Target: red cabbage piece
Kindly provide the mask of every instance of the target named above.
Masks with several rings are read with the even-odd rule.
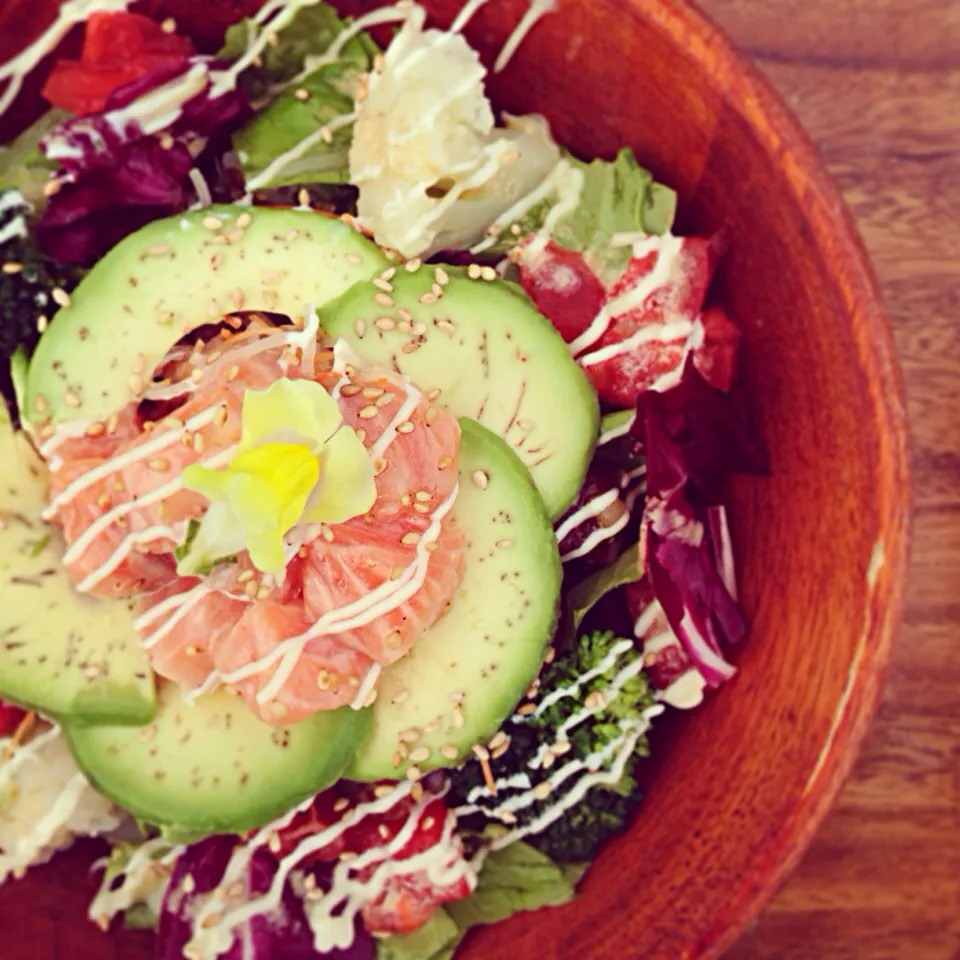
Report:
[[[682,647],[709,684],[718,685],[733,676],[734,668],[726,659],[726,651],[742,639],[747,627],[737,601],[732,549],[721,502],[725,482],[733,473],[762,474],[769,472],[766,457],[743,418],[738,413],[729,394],[708,385],[689,358],[678,386],[662,393],[649,391],[639,396],[632,434],[643,443],[647,466],[647,498],[642,529],[642,553],[651,587]]]
[[[313,934],[307,921],[302,902],[288,882],[284,890],[281,912],[268,916],[257,916],[236,930],[231,948],[222,956],[228,960],[374,960],[376,952],[374,942],[357,920],[354,942],[346,949],[320,953],[315,950]],[[156,960],[183,960],[183,951],[191,937],[190,917],[199,897],[213,890],[218,886],[239,838],[234,836],[215,836],[189,846],[178,860],[170,880],[159,920]],[[249,897],[265,894],[271,885],[279,863],[267,848],[260,848],[254,854],[245,878],[245,895]],[[315,873],[318,887],[323,887],[329,880],[320,867]]]
[[[73,118],[57,128],[40,143],[45,153],[61,165],[46,209],[37,227],[40,246],[60,263],[91,266],[122,238],[153,220],[186,210],[197,197],[189,172],[196,166],[206,173],[218,170],[217,157],[210,157],[206,148],[212,142],[228,147],[228,134],[248,118],[250,107],[243,90],[231,91],[213,99],[209,94],[209,79],[201,90],[172,111],[165,128],[145,131],[125,112],[130,105],[195,68],[210,67],[210,58],[190,57],[178,63],[163,65],[114,91],[107,99],[104,113]]]

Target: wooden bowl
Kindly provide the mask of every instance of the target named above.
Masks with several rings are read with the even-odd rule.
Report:
[[[773,477],[737,482],[732,492],[732,520],[744,602],[753,630],[736,657],[740,673],[701,709],[663,725],[649,767],[649,796],[631,833],[605,850],[588,875],[579,901],[567,908],[520,917],[470,938],[464,959],[714,958],[732,943],[795,865],[838,791],[871,719],[901,608],[908,543],[907,433],[901,382],[876,286],[850,217],[807,138],[767,84],[707,19],[682,0],[559,0],[559,13],[540,22],[507,74],[491,83],[498,107],[546,113],[560,142],[582,155],[610,157],[624,143],[681,195],[680,230],[725,230],[730,241],[718,293],[746,329],[745,382],[772,457]],[[0,918],[6,960],[144,958],[152,955],[149,936],[115,931],[108,941],[83,919],[91,884],[84,875],[87,852],[81,848],[2,890]],[[147,4],[213,44],[225,25],[257,5],[256,0],[157,0]],[[524,8],[522,0],[499,0],[480,11],[468,34],[486,56],[497,50]],[[8,0],[1,8],[20,19],[12,32],[0,21],[0,56],[38,32],[54,4]],[[461,0],[426,0],[439,25],[449,24]],[[377,2],[339,3],[353,14]]]

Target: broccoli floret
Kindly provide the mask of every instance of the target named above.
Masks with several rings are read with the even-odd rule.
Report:
[[[11,230],[11,224],[19,223],[24,234],[15,230],[0,246],[0,393],[7,402],[14,420],[19,421],[9,370],[9,359],[19,346],[30,356],[46,323],[59,308],[53,293],[58,289],[67,294],[75,288],[82,274],[78,268],[61,266],[39,250],[29,229],[29,208],[15,191],[2,191],[0,195],[0,236]]]
[[[456,773],[448,803],[462,807],[467,829],[480,829],[491,820],[515,828],[535,828],[523,838],[558,862],[574,863],[592,859],[603,845],[626,828],[641,799],[633,775],[637,760],[648,753],[645,731],[649,722],[646,713],[655,705],[635,644],[606,631],[581,636],[576,651],[547,665],[529,697],[502,729],[510,744],[504,753],[502,737],[491,742],[489,759],[470,760]],[[580,797],[584,776],[599,772],[604,782],[594,783]],[[493,795],[487,785],[489,777],[501,785]],[[567,766],[573,774],[557,782]],[[562,808],[562,816],[551,818],[549,814]]]

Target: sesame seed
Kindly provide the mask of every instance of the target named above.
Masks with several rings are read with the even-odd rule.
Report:
[[[317,674],[316,683],[319,689],[326,691],[332,686],[330,672],[324,669],[320,669]]]
[[[488,743],[488,749],[494,751],[509,743],[509,739],[503,731],[499,731]]]
[[[367,386],[362,389],[362,393],[365,399],[376,400],[384,396],[385,392],[383,388],[372,386]]]
[[[81,399],[75,392],[67,391],[64,398],[66,403],[70,406],[76,408],[81,406]]]
[[[397,323],[397,328],[400,332],[410,334],[413,329],[413,325],[408,321],[402,320]]]
[[[401,645],[402,639],[400,631],[394,630],[387,634],[384,640],[385,646],[389,649],[396,649]]]
[[[607,705],[607,701],[602,691],[597,690],[593,692],[586,697],[583,704],[589,709],[594,710],[603,710]]]
[[[482,490],[487,489],[488,485],[489,477],[487,473],[481,470],[477,470],[472,475],[472,479],[475,485]]]
[[[404,267],[406,271],[413,273],[419,270],[422,264],[421,258],[413,258],[405,263]]]
[[[379,289],[388,293],[393,292],[394,289],[392,284],[386,279],[381,276],[374,279],[373,284]],[[394,322],[391,321],[391,329]]]
[[[396,321],[390,317],[385,316],[378,318],[375,322],[375,326],[379,329],[385,331],[393,330],[396,326]]]
[[[216,231],[221,229],[223,225],[223,221],[219,218],[212,215],[208,215],[203,218],[202,222],[202,226],[209,231]]]
[[[59,192],[62,187],[62,181],[58,179],[52,179],[46,183],[43,189],[44,195],[49,198]]]
[[[219,409],[215,417],[215,422],[217,426],[224,426],[228,418],[228,410],[225,406],[219,407]]]
[[[40,314],[37,319],[36,326],[37,331],[41,334],[44,333],[47,328],[48,324],[48,319],[46,315]]]
[[[247,597],[252,600],[256,598],[260,584],[255,580],[252,579],[245,583],[244,592]]]
[[[236,379],[240,371],[238,365],[234,365],[229,368],[227,375],[228,382],[231,382]]]
[[[555,755],[548,751],[542,756],[541,762],[542,768],[546,770],[551,768],[554,766],[556,759]]]
[[[450,320],[444,319],[436,322],[437,327],[447,333],[453,334],[456,328]]]
[[[119,425],[119,417],[116,413],[108,419],[107,424],[107,430],[109,434],[115,433]],[[122,490],[122,484],[121,487]]]
[[[359,265],[363,262],[362,258],[357,254],[353,253],[349,253],[345,255],[345,259],[352,265]]]
[[[364,334],[365,334],[366,324],[365,320],[362,318],[357,318],[354,324],[355,330],[359,338],[363,338]]]
[[[479,264],[473,263],[468,266],[467,274],[468,273],[468,278],[476,280],[481,278],[482,273],[482,269]]]
[[[301,88],[296,90],[294,95],[297,100],[304,101],[310,99],[310,91],[304,88]]]
[[[426,545],[427,552],[431,553],[435,552],[440,549],[440,544],[436,541],[432,541]]]
[[[415,428],[414,422],[408,420],[399,424],[396,429],[399,434],[409,434],[413,432]]]
[[[176,23],[175,18],[169,17],[161,22],[161,29],[164,33],[171,34],[176,31]]]
[[[333,141],[333,134],[328,126],[323,126],[320,130],[320,136],[324,143],[331,144]]]
[[[458,748],[450,744],[444,744],[439,749],[440,754],[447,759],[453,760],[457,758],[459,754]]]
[[[196,656],[200,654],[200,648],[194,644],[188,644],[185,651],[188,656]]]
[[[146,252],[148,256],[161,256],[169,253],[171,249],[169,245],[163,244],[149,246]]]
[[[385,797],[394,792],[395,786],[384,784],[383,785],[379,785],[374,788],[374,794],[376,798],[380,799]]]
[[[415,499],[423,503],[426,503],[432,500],[432,495],[429,491],[425,490],[420,490],[415,493]]]
[[[425,334],[427,329],[426,324],[419,322],[413,325],[413,333],[418,336]]]
[[[406,354],[411,354],[419,349],[422,344],[418,341],[409,341],[403,344],[402,348],[402,352]]]
[[[170,461],[166,458],[155,458],[148,461],[148,468],[157,472],[164,472],[170,469]]]
[[[334,534],[330,527],[326,524],[324,522],[321,526],[321,534],[323,538],[326,542],[333,542],[334,538]]]
[[[379,476],[387,468],[387,461],[383,458],[375,458],[373,461],[374,472],[375,476]]]
[[[444,470],[450,467],[452,463],[452,458],[448,456],[445,456],[440,459],[438,466],[439,470]]]
[[[252,215],[248,212],[244,212],[237,218],[236,223],[237,227],[243,229],[247,228],[252,223]]]
[[[171,311],[160,311],[156,317],[156,322],[161,325],[168,325],[174,318],[174,313]]]
[[[355,434],[361,443],[365,442],[366,436],[366,431],[363,427],[354,429]]]
[[[257,592],[256,599],[260,600],[264,600],[270,595],[272,591],[272,587],[266,584],[262,584]]]
[[[514,542],[513,539],[505,538],[500,540],[496,541],[496,546],[503,549],[512,547]]]
[[[396,705],[405,702],[409,698],[410,694],[409,690],[405,689],[400,691],[392,697],[391,702]]]
[[[194,434],[192,445],[195,452],[199,454],[203,452],[205,448],[205,441],[203,437],[200,433]]]
[[[23,264],[15,261],[9,261],[4,263],[2,269],[4,274],[12,275],[20,273],[23,269]]]
[[[360,393],[362,389],[358,384],[346,384],[341,390],[341,395],[345,397],[353,397]]]
[[[414,318],[411,312],[404,308],[398,308],[397,313],[401,320],[412,324]]]
[[[544,781],[537,785],[537,786],[533,791],[534,798],[542,801],[551,793],[553,788],[549,781]]]
[[[410,765],[407,770],[406,775],[407,780],[415,781],[419,780],[422,774],[420,768],[414,765]]]
[[[362,419],[371,419],[377,416],[379,412],[379,408],[372,404],[364,407],[359,411],[358,416]]]
[[[454,729],[462,729],[465,723],[465,719],[461,708],[458,706],[453,709],[452,718]]]
[[[426,747],[420,747],[410,752],[410,759],[416,763],[421,763],[429,759],[431,751]]]
[[[182,888],[185,893],[189,894],[194,892],[196,888],[196,883],[192,874],[187,874],[182,881]]]
[[[438,298],[436,294],[432,292],[428,292],[423,295],[419,298],[419,302],[423,304],[431,304],[436,302]]]
[[[253,571],[248,569],[240,573],[237,578],[238,583],[244,583],[252,579],[254,575]]]
[[[350,804],[348,799],[341,797],[336,800],[333,806],[333,810],[338,813],[342,812],[348,808]]]
[[[394,301],[386,292],[381,292],[375,295],[374,299],[380,306],[391,307],[395,305]]]
[[[414,531],[409,531],[403,535],[400,539],[401,544],[406,545],[416,545],[420,540],[420,534]]]
[[[52,298],[56,304],[62,307],[69,307],[71,304],[70,296],[62,288],[58,287],[51,292]]]
[[[550,751],[554,756],[559,757],[564,755],[572,749],[570,742],[565,740],[563,741],[558,741],[550,746]]]
[[[482,279],[489,282],[497,279],[497,274],[495,269],[490,266],[485,266],[481,268],[480,275]]]
[[[195,383],[199,383],[202,379],[204,375],[203,369],[198,368],[191,371],[190,377]]]
[[[426,410],[425,419],[427,426],[432,426],[438,416],[438,412],[437,408],[431,406]]]
[[[544,663],[549,664],[553,662],[556,656],[556,648],[552,646],[549,646],[544,657]]]
[[[305,188],[301,188],[298,193],[298,203],[302,206],[310,206],[310,198],[309,191]]]
[[[226,238],[229,243],[238,243],[243,239],[244,233],[242,228],[238,227],[226,235]]]
[[[399,740],[404,743],[415,743],[421,738],[422,732],[420,728],[414,727],[401,731],[398,735]]]

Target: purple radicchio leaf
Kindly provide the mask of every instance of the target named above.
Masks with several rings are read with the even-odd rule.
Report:
[[[314,948],[314,936],[306,916],[302,900],[289,881],[284,888],[280,910],[268,915],[258,915],[236,928],[230,948],[221,956],[227,960],[374,960],[376,951],[373,940],[363,929],[359,916],[356,923],[354,940],[349,947],[320,953]],[[183,950],[192,938],[191,917],[197,909],[204,894],[208,894],[218,886],[239,840],[232,836],[216,836],[190,846],[178,860],[168,886],[158,927],[157,960],[183,960]],[[279,866],[278,861],[266,847],[260,847],[253,853],[245,878],[245,895],[248,899],[264,895],[270,888]],[[329,886],[329,870],[320,864],[313,873],[319,889]],[[189,873],[193,881],[185,887],[184,882]]]
[[[682,647],[709,685],[720,685],[735,672],[725,653],[745,636],[746,624],[737,602],[733,553],[724,511],[720,503],[725,480],[734,473],[766,473],[766,457],[736,411],[728,395],[709,386],[689,361],[679,385],[662,393],[648,391],[639,397],[633,432],[643,443],[647,465],[648,498],[643,521],[645,568],[653,591]]]
[[[153,220],[186,210],[197,194],[189,175],[202,156],[202,174],[218,173],[217,159],[206,148],[214,142],[223,150],[230,148],[228,134],[247,117],[250,108],[243,91],[231,91],[213,99],[209,94],[210,84],[206,77],[207,59],[197,57],[158,67],[110,94],[103,113],[73,118],[51,132],[40,144],[45,153],[62,167],[54,182],[56,188],[37,227],[40,246],[60,263],[91,266],[121,239]],[[186,96],[180,103],[139,113],[132,107],[159,88],[185,76],[190,70],[196,82],[187,83]],[[217,199],[235,191],[210,188]]]

